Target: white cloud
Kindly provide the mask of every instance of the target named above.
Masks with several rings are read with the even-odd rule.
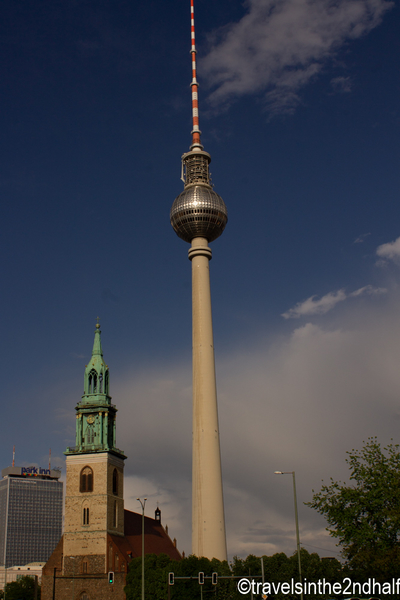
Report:
[[[349,294],[349,297],[356,297],[364,294],[369,295],[378,295],[382,294],[387,293],[388,290],[385,288],[375,288],[371,285],[367,285],[354,291]]]
[[[350,77],[339,76],[332,79],[330,83],[332,88],[334,92],[341,93],[348,93],[352,91],[352,83]]]
[[[321,298],[317,300],[315,294],[304,301],[298,303],[295,307],[290,309],[281,315],[286,319],[292,318],[296,318],[318,314],[324,314],[331,310],[338,302],[344,301],[347,297],[345,292],[343,289],[335,292],[330,292]]]
[[[377,254],[380,258],[394,261],[395,262],[400,262],[400,237],[395,240],[395,241],[383,244],[378,247],[376,251]]]
[[[230,23],[215,33],[211,40],[211,48],[199,65],[213,90],[209,98],[213,105],[220,105],[235,97],[250,93],[264,92],[270,111],[275,112],[291,112],[299,101],[298,91],[320,72],[326,62],[335,55],[336,51],[349,40],[358,38],[368,32],[379,24],[383,15],[394,3],[387,0],[247,0],[248,12],[238,23]],[[339,77],[335,79],[340,82],[348,88],[349,78]]]
[[[364,242],[366,237],[370,236],[371,234],[369,231],[368,233],[362,234],[354,240],[354,244],[362,243]]]
[[[315,315],[320,315],[325,314],[335,307],[338,303],[343,301],[350,297],[357,297],[365,294],[368,295],[379,295],[387,292],[387,289],[383,288],[375,288],[371,285],[368,285],[348,294],[342,289],[334,292],[330,292],[321,298],[317,300],[315,294],[304,301],[297,304],[297,305],[281,315],[286,319]]]

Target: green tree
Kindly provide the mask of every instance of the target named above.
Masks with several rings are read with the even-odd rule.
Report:
[[[349,485],[331,480],[329,485],[323,485],[318,493],[314,493],[312,501],[305,503],[325,517],[329,525],[327,529],[332,536],[338,539],[339,544],[342,548],[342,554],[350,568],[354,571],[358,578],[374,577],[381,581],[397,576],[400,568],[400,549],[399,545],[400,525],[400,456],[399,445],[390,444],[382,449],[376,438],[369,438],[360,452],[354,449],[348,452],[347,462],[350,469],[350,481],[355,483]]]
[[[229,590],[230,580],[220,580],[217,586],[213,586],[210,579],[212,573],[216,572],[220,575],[231,575],[228,562],[221,562],[216,559],[210,560],[192,555],[179,561],[172,560],[166,555],[146,554],[145,559],[145,599],[160,600],[167,600],[169,591],[171,600],[200,600],[201,592],[204,600],[227,600],[230,596]],[[142,562],[141,556],[130,561],[129,570],[127,575],[125,591],[127,600],[141,600]],[[176,578],[183,577],[191,579],[176,579],[175,584],[168,589],[168,572],[173,572]],[[205,583],[201,586],[202,593],[198,582],[198,572],[203,572],[206,577]]]
[[[199,558],[192,555],[180,561],[171,560],[165,555],[145,555],[145,600],[167,600],[170,593],[170,600],[220,600],[251,600],[251,594],[241,595],[237,588],[238,579],[231,576],[249,578],[261,583],[261,558],[250,554],[245,560],[235,556],[230,567],[226,561],[222,562],[216,559]],[[315,553],[309,554],[306,549],[301,549],[301,555],[303,575],[309,582],[324,578],[331,583],[342,580],[345,575],[341,563],[336,560],[323,560]],[[290,583],[291,579],[298,580],[298,572],[297,551],[290,558],[281,553],[263,557],[264,565],[265,582],[282,583]],[[125,589],[127,600],[141,600],[141,557],[131,560]],[[273,595],[276,600],[298,600],[296,596],[279,593]],[[169,587],[167,583],[169,571],[175,574],[175,584]],[[322,599],[330,595],[312,594],[307,596],[308,600]],[[203,572],[206,577],[203,585],[198,585],[198,572]],[[212,586],[211,576],[215,571],[218,575],[218,585]]]
[[[168,555],[164,554],[157,555],[153,554],[146,554],[144,564],[145,586],[145,598],[152,598],[158,600],[162,600],[167,598],[167,579],[168,573],[171,569],[170,564],[177,562],[170,559]],[[127,575],[125,591],[127,600],[141,600],[142,586],[142,557],[136,557],[130,562],[129,571]]]
[[[35,585],[37,585],[37,600],[40,600],[40,586],[35,582],[35,578],[31,576],[24,576],[16,581],[10,582],[6,584],[5,588],[5,592],[6,600],[34,600],[35,596]]]
[[[331,560],[321,559],[317,553],[310,553],[302,547],[301,552],[301,560],[303,581],[316,583],[324,578],[326,582],[333,583],[342,581],[344,576],[342,563],[335,559]],[[299,581],[298,568],[297,550],[290,558],[283,552],[268,556],[263,556],[264,570],[264,582],[275,585],[277,591],[281,583],[291,583],[292,578],[295,582]],[[234,557],[232,565],[233,574],[245,577],[256,578],[256,582],[261,582],[261,559],[250,554],[245,560]],[[279,592],[270,594],[277,600],[298,600],[298,595],[285,594]],[[332,597],[332,593],[323,594],[311,588],[311,592],[306,597],[310,600]],[[233,598],[244,600],[251,600],[251,594],[243,595],[232,595]]]

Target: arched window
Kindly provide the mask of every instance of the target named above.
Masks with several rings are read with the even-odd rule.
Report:
[[[86,593],[88,592],[82,592],[81,597],[80,595],[80,600],[90,600],[90,598],[88,594]]]
[[[81,565],[81,572],[84,574],[88,573],[88,559],[85,555],[85,557],[83,557]]]
[[[109,392],[109,374],[108,369],[105,373],[105,393],[108,394]]]
[[[83,493],[88,492],[92,492],[93,490],[93,472],[91,468],[87,466],[82,469],[80,476],[80,492]]]
[[[113,527],[116,528],[117,526],[117,501],[114,501],[113,522]]]
[[[99,378],[99,393],[103,393],[103,375],[104,374],[100,373]]]
[[[93,427],[88,426],[86,432],[87,445],[88,444],[94,444],[94,431]]]
[[[83,510],[83,525],[89,525],[89,517],[90,519],[89,511],[89,507],[84,507]]]
[[[97,391],[97,374],[96,370],[92,369],[89,374],[88,381],[88,392],[89,394],[96,393]]]
[[[118,473],[116,468],[114,468],[113,473],[113,493],[114,495],[118,495]]]

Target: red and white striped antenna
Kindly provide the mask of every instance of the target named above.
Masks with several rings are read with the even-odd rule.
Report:
[[[203,150],[200,139],[201,132],[199,128],[198,94],[197,70],[196,63],[196,56],[195,35],[194,12],[194,0],[191,0],[191,44],[192,72],[192,80],[191,84],[192,96],[192,123],[193,127],[192,132],[192,141],[191,150],[198,149]]]

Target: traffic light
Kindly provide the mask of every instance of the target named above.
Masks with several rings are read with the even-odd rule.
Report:
[[[173,572],[169,572],[168,575],[168,584],[170,585],[174,585],[174,574]]]
[[[218,574],[217,572],[213,572],[212,575],[212,585],[217,585],[218,581]]]
[[[205,584],[204,583],[204,572],[199,572],[198,575],[198,583],[201,585]]]
[[[108,575],[108,580],[110,584],[113,584],[114,582],[114,572],[109,572]]]

